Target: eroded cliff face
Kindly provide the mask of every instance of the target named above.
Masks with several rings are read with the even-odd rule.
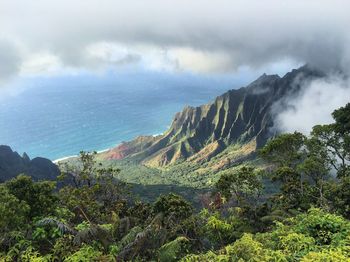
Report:
[[[162,135],[156,137],[150,136],[143,136],[129,142],[124,143],[101,155],[106,159],[128,159],[154,167],[160,167],[175,163],[181,160],[204,162],[209,160],[224,150],[230,145],[237,144],[243,146],[249,143],[252,154],[258,148],[262,147],[276,132],[272,129],[274,116],[273,105],[278,101],[282,101],[286,97],[299,91],[301,83],[323,75],[306,67],[302,67],[287,74],[282,79],[277,75],[263,75],[246,87],[235,90],[231,90],[216,98],[215,102],[197,107],[186,106],[182,112],[176,113],[170,128]]]

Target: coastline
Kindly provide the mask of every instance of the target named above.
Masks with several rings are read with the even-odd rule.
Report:
[[[61,162],[69,159],[78,157],[80,155],[76,154],[78,155],[74,155],[63,157],[58,159],[52,160],[53,163],[57,165],[58,164]],[[106,152],[113,149],[113,148],[117,147],[123,143],[123,142],[116,145],[109,148],[104,149],[102,150],[96,151],[98,154]],[[160,132],[162,133],[157,133],[150,136],[156,137],[164,134],[164,132]],[[168,130],[168,127],[167,128]]]
[[[58,163],[68,159],[78,157],[78,155],[70,155],[72,156],[68,156],[53,160],[51,161],[55,164],[60,164]]]
[[[58,164],[63,161],[73,158],[76,158],[80,155],[70,155],[72,156],[68,156],[53,160],[51,161],[55,164]],[[106,149],[101,150],[95,152],[99,153],[98,154],[106,152],[112,149],[113,148],[108,148]]]

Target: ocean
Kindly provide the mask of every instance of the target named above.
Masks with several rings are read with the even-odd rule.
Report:
[[[25,151],[31,157],[41,156],[53,160],[77,154],[82,150],[86,151],[101,150],[115,146],[123,141],[128,141],[139,135],[149,135],[163,133],[169,126],[175,113],[182,110],[185,105],[195,106],[210,102],[217,96],[230,89],[239,87],[244,84],[244,80],[228,76],[206,76],[187,74],[141,72],[135,73],[126,72],[121,74],[110,73],[102,75],[91,75],[67,76],[24,79],[14,87],[21,91],[0,97],[0,144],[8,145],[21,154]]]

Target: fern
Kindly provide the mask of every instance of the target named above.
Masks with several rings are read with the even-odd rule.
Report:
[[[159,250],[159,255],[158,257],[160,262],[169,262],[178,261],[178,259],[186,253],[188,247],[189,241],[186,237],[179,237],[174,240],[162,246]]]
[[[45,225],[55,226],[59,229],[62,234],[76,234],[77,231],[68,225],[62,222],[57,219],[53,218],[46,218],[39,220],[37,223],[38,226],[47,226]]]

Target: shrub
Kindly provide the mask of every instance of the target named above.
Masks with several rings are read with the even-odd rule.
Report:
[[[0,232],[7,232],[11,230],[21,229],[25,224],[26,218],[29,213],[30,209],[26,202],[22,201],[18,199],[13,195],[9,193],[7,189],[1,186],[0,187]]]
[[[187,218],[192,215],[193,209],[190,203],[188,202],[182,197],[178,195],[171,193],[167,194],[169,195],[163,195],[158,198],[154,204],[153,211],[156,213],[162,213],[166,216],[172,215],[175,219],[183,219]]]
[[[189,240],[185,237],[179,237],[174,240],[162,246],[159,250],[159,261],[162,262],[168,262],[177,261],[188,252],[189,244]]]
[[[347,256],[342,252],[338,250],[323,250],[320,252],[311,252],[301,259],[301,262],[349,262],[350,260],[350,258]]]
[[[340,216],[328,213],[319,209],[311,208],[306,214],[302,214],[291,220],[295,225],[294,227],[295,231],[313,237],[315,240],[317,245],[329,245],[336,246],[349,235],[350,231],[350,223]]]

